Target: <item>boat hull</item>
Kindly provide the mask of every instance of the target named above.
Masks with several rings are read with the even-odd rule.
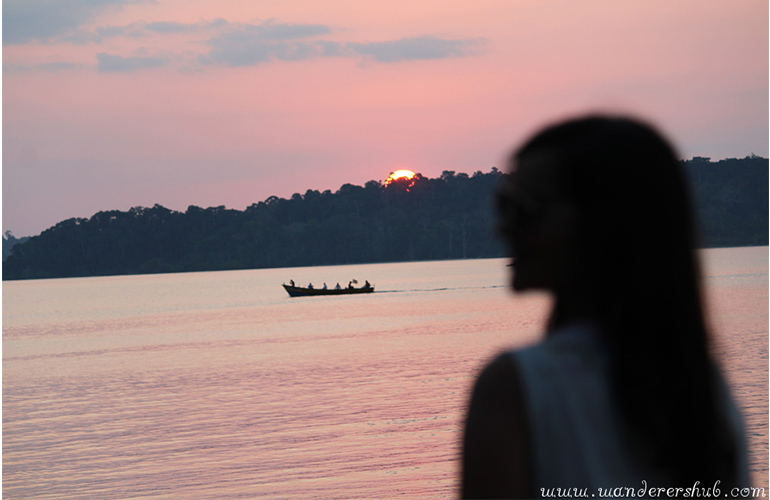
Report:
[[[338,295],[373,293],[375,287],[349,288],[336,289],[308,288],[293,286],[284,284],[282,285],[289,295],[291,297],[319,296]]]

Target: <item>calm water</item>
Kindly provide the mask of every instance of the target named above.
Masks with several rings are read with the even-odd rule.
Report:
[[[144,498],[447,498],[456,494],[459,444],[463,415],[473,378],[486,360],[500,349],[536,341],[549,304],[545,296],[512,296],[506,289],[506,271],[503,260],[461,261],[13,282],[3,283],[3,498],[34,499],[88,498],[109,499]],[[707,250],[707,290],[718,355],[746,417],[755,485],[768,487],[768,248]],[[353,278],[370,280],[379,290],[373,295],[288,299],[280,282],[344,284]]]

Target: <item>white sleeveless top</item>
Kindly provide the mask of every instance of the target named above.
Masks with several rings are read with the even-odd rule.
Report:
[[[598,494],[597,488],[632,487],[635,491],[643,487],[642,479],[646,481],[647,487],[661,487],[667,484],[666,478],[639,461],[624,437],[623,426],[612,402],[610,377],[609,356],[599,339],[597,330],[588,324],[572,326],[554,333],[541,343],[535,346],[511,352],[519,368],[521,381],[526,401],[534,459],[535,483],[539,494],[542,488],[589,488],[588,493]],[[739,414],[724,388],[721,397],[730,410],[731,421],[739,447],[740,484],[748,484],[745,443]]]

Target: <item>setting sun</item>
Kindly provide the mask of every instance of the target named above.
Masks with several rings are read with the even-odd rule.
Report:
[[[389,177],[386,179],[385,183],[386,185],[390,184],[395,181],[401,179],[409,180],[414,178],[416,174],[409,170],[402,169],[391,173]]]

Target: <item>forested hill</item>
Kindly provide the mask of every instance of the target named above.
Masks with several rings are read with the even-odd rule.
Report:
[[[6,231],[3,233],[2,246],[2,257],[4,261],[10,254],[11,256],[12,249],[15,245],[23,243],[30,238],[29,237],[17,238],[13,235],[11,231]]]
[[[3,264],[3,279],[20,279],[323,265],[399,261],[498,257],[503,255],[503,247],[494,237],[493,193],[501,174],[496,168],[471,175],[446,171],[437,179],[418,177],[412,181],[403,179],[387,185],[372,180],[362,187],[345,183],[337,192],[308,190],[304,195],[294,194],[289,200],[273,196],[242,211],[217,207],[203,208],[191,206],[183,213],[157,205],[151,208],[135,207],[126,212],[114,211],[100,212],[88,219],[68,219],[16,246]],[[768,245],[768,159],[751,157],[714,162],[702,157],[685,162],[693,183],[705,246]]]

